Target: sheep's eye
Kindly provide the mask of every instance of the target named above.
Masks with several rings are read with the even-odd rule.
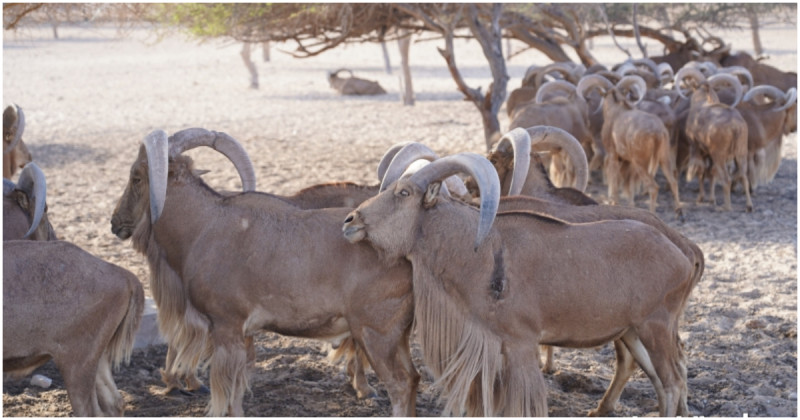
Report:
[[[132,178],[132,180],[131,181],[134,186],[138,186],[140,184],[141,180],[141,178],[135,177],[137,178]]]
[[[407,197],[411,194],[406,189],[402,189],[398,194],[399,195],[402,197]]]

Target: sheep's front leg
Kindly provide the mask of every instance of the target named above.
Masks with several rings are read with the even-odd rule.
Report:
[[[366,327],[363,334],[364,347],[377,376],[386,387],[392,404],[392,416],[399,417],[411,417],[416,415],[415,409],[417,389],[420,377],[413,364],[408,343],[410,324],[405,332],[394,337]]]

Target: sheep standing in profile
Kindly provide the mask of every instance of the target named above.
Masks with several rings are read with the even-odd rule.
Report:
[[[112,217],[112,232],[122,239],[132,238],[133,247],[147,257],[151,273],[150,283],[158,311],[159,328],[176,355],[172,373],[182,375],[207,361],[210,369],[210,415],[243,416],[243,399],[248,388],[246,337],[263,330],[289,335],[338,342],[350,336],[363,349],[377,375],[387,388],[394,416],[414,416],[418,374],[413,366],[408,341],[413,318],[410,265],[401,262],[392,266],[384,265],[375,251],[366,245],[354,248],[341,237],[339,226],[349,209],[301,210],[280,198],[254,191],[225,197],[208,187],[194,171],[192,160],[181,152],[205,145],[225,154],[238,169],[246,191],[255,189],[253,166],[240,144],[230,136],[201,129],[187,129],[170,136],[159,130],[149,134],[130,170],[130,178]]]
[[[104,261],[67,242],[15,240],[3,242],[3,371],[17,377],[25,377],[52,358],[63,378],[75,416],[122,416],[124,409],[124,401],[114,382],[111,369],[120,363],[129,361],[137,329],[143,312],[144,298],[143,288],[135,275],[122,268]]]
[[[328,74],[328,80],[331,87],[343,95],[377,95],[386,94],[386,91],[380,86],[378,82],[355,77],[352,73],[352,71],[347,69],[340,69],[336,71]],[[343,72],[349,72],[349,77],[343,77],[339,75]]]
[[[678,336],[678,322],[691,291],[694,266],[674,243],[651,226],[632,220],[607,220],[576,225],[523,210],[497,212],[501,185],[490,162],[474,153],[441,158],[407,178],[399,180],[376,197],[364,202],[344,220],[343,235],[353,243],[367,241],[388,260],[408,260],[412,262],[415,320],[425,360],[447,400],[445,414],[487,415],[547,415],[546,389],[538,364],[537,344],[591,347],[620,338],[649,377],[659,398],[659,413],[663,416],[688,415],[685,355]],[[438,194],[442,178],[461,172],[473,175],[481,190],[481,210]]]

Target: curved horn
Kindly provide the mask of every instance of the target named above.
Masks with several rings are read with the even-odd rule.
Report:
[[[490,231],[498,208],[500,195],[500,183],[496,170],[489,160],[482,156],[474,153],[461,153],[444,157],[424,167],[410,177],[409,180],[413,182],[423,190],[427,189],[428,185],[432,182],[440,181],[452,175],[463,172],[473,177],[477,183],[480,191],[480,217],[474,247],[476,251]]]
[[[398,143],[390,147],[384,154],[379,163],[377,170],[378,180],[382,181],[390,164],[392,160],[399,151],[404,147],[412,143],[410,142],[401,142],[403,143]]]
[[[12,181],[8,179],[4,178],[3,179],[3,196],[5,197],[11,194],[16,188],[16,184]]]
[[[535,99],[535,103],[542,103],[544,100],[546,95],[560,91],[570,93],[575,92],[576,88],[575,85],[565,80],[554,80],[543,84],[538,90]]]
[[[630,61],[626,61],[617,67],[614,71],[617,75],[624,76],[629,74],[638,72],[638,68],[631,62]]]
[[[155,130],[146,137],[143,142],[146,152],[148,164],[149,195],[150,199],[150,210],[151,224],[155,224],[159,217],[163,209],[166,198],[166,193],[168,176],[169,144],[167,133],[162,130]]]
[[[730,67],[724,67],[719,69],[718,72],[725,74],[731,74],[745,78],[748,86],[746,90],[752,89],[755,86],[753,77],[750,71],[746,68],[742,66],[732,66]]]
[[[661,84],[662,86],[672,81],[675,75],[674,71],[668,63],[664,62],[657,65],[658,74],[661,79]]]
[[[744,91],[741,83],[738,78],[731,74],[724,73],[720,73],[712,76],[707,80],[711,88],[716,90],[717,86],[725,84],[729,85],[733,88],[735,92],[734,101],[730,106],[735,108],[741,101]]]
[[[785,103],[780,107],[775,110],[777,111],[781,111],[785,110],[790,107],[796,102],[797,98],[797,89],[793,87],[788,90],[784,96]]]
[[[190,128],[174,133],[169,139],[169,157],[174,157],[188,150],[202,146],[207,146],[221,153],[229,159],[235,167],[241,179],[243,191],[255,191],[256,187],[255,180],[255,174],[253,165],[247,153],[238,141],[226,133],[206,130],[201,128]]]
[[[12,104],[11,107],[16,116],[14,125],[12,129],[14,132],[14,137],[12,141],[6,149],[4,149],[4,155],[10,153],[17,145],[21,139],[25,128],[25,118],[23,110],[17,104]]]
[[[643,65],[649,68],[653,75],[658,76],[660,70],[658,66],[652,59],[646,58],[633,59],[633,64],[637,66]]]
[[[541,72],[541,67],[533,65],[526,69],[525,75],[523,77],[522,81],[521,86],[526,86],[536,87],[532,84],[532,80],[536,77],[536,75],[540,70]]]
[[[24,236],[25,239],[34,232],[41,222],[46,206],[46,181],[45,176],[41,169],[34,162],[29,162],[21,171],[18,181],[17,188],[27,193],[34,206],[33,216],[31,226]]]
[[[625,100],[633,109],[640,102],[642,101],[647,90],[647,85],[643,78],[635,75],[624,76],[616,85],[616,89],[625,92]],[[631,91],[635,92],[637,99],[633,102],[629,102],[630,93]]]
[[[689,67],[685,66],[681,68],[675,76],[674,83],[674,87],[679,94],[682,98],[686,99],[687,97],[683,92],[681,87],[681,83],[684,79],[688,78],[693,80],[697,84],[704,82],[706,79],[705,75],[698,69],[694,67]],[[691,84],[690,83],[690,88],[694,89],[693,88]]]
[[[560,148],[566,152],[574,166],[576,179],[575,184],[575,188],[583,192],[587,187],[589,175],[588,161],[584,150],[579,141],[572,135],[568,132],[560,128],[551,126],[534,126],[527,129],[527,132],[530,136],[532,145],[539,145],[552,148]]]
[[[511,182],[508,195],[520,195],[530,167],[531,139],[528,130],[521,128],[515,128],[504,135],[496,145],[496,151],[507,152],[509,147],[513,150],[514,160],[514,164]]]
[[[605,77],[595,74],[583,76],[576,87],[577,94],[586,99],[586,95],[591,89],[596,88],[600,90],[603,94],[614,87],[614,84]],[[598,108],[589,112],[593,114],[598,111],[602,105],[602,101],[600,101]]]
[[[784,92],[778,88],[774,86],[770,85],[760,85],[754,87],[746,92],[743,97],[742,102],[752,102],[755,97],[760,95],[764,95],[768,97],[775,103],[777,103],[784,96]]]
[[[401,177],[408,167],[415,161],[423,159],[430,161],[434,161],[438,159],[438,155],[425,145],[415,142],[411,142],[400,149],[391,160],[386,170],[385,175],[382,179],[379,191],[383,191],[391,184]]]

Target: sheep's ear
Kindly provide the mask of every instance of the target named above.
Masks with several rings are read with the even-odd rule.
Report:
[[[192,172],[194,176],[199,177],[206,174],[211,172],[211,170],[206,170],[196,169],[192,171]]]
[[[440,190],[441,186],[441,182],[432,182],[427,187],[423,201],[423,207],[427,209],[432,207],[436,205]]]

